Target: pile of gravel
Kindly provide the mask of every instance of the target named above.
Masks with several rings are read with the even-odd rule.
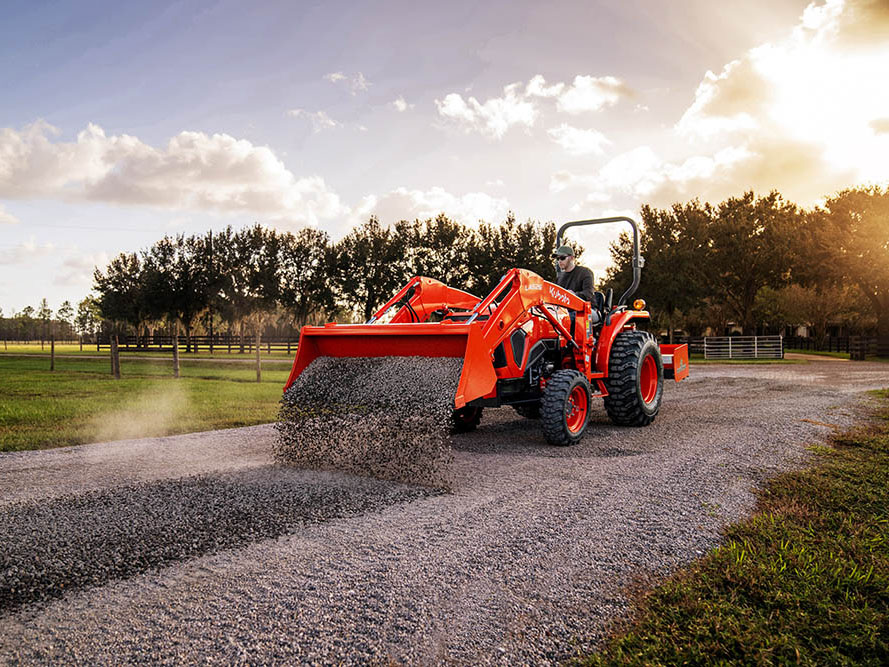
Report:
[[[0,613],[23,604],[61,596],[68,590],[101,584],[195,556],[287,534],[302,527],[375,510],[400,502],[430,496],[429,489],[315,473],[309,474],[277,466],[215,476],[199,476],[133,485],[37,501],[16,502],[0,507]]]
[[[341,358],[321,357],[311,363],[283,396],[277,428],[279,435],[274,454],[277,460],[306,468],[341,470],[361,475],[435,487],[447,488],[452,484],[450,430],[455,395],[463,362],[461,358],[394,357],[362,358]]]

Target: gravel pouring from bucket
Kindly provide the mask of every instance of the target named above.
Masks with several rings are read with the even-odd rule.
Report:
[[[451,357],[389,357],[320,357],[312,361],[284,393],[276,428],[279,434],[274,455],[281,462],[308,468],[339,470],[366,476],[436,487],[448,487],[452,484],[450,433],[455,394],[463,365],[463,359]]]

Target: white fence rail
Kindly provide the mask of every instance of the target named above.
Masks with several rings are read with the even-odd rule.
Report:
[[[704,355],[706,359],[782,359],[784,355],[783,348],[783,336],[735,336],[731,337],[704,337]]]

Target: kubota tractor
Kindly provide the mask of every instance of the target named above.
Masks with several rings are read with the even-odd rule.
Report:
[[[592,397],[602,397],[607,414],[616,425],[643,426],[652,423],[660,408],[665,377],[680,381],[688,375],[687,345],[658,345],[653,335],[637,327],[650,319],[643,300],[627,303],[638,287],[642,265],[637,224],[630,218],[616,217],[565,223],[557,232],[556,247],[561,244],[563,233],[572,226],[627,222],[633,227],[633,283],[614,305],[610,289],[607,296],[598,291],[591,303],[525,269],[510,269],[488,296],[482,299],[425,277],[414,277],[365,324],[336,324],[303,327],[297,353],[285,391],[314,359],[320,356],[347,357],[417,356],[422,357],[463,357],[463,366],[454,401],[454,428],[460,432],[475,429],[485,407],[511,406],[522,416],[540,421],[546,440],[553,445],[576,445],[587,427]]]

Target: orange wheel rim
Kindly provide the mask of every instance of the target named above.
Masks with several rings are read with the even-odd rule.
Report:
[[[582,386],[579,385],[574,387],[568,399],[566,421],[568,430],[573,433],[579,432],[585,423],[587,415],[589,403],[587,393]]]
[[[644,358],[641,369],[640,376],[640,391],[644,403],[648,404],[653,400],[656,394],[657,390],[658,379],[657,366],[653,355],[649,355]]]

